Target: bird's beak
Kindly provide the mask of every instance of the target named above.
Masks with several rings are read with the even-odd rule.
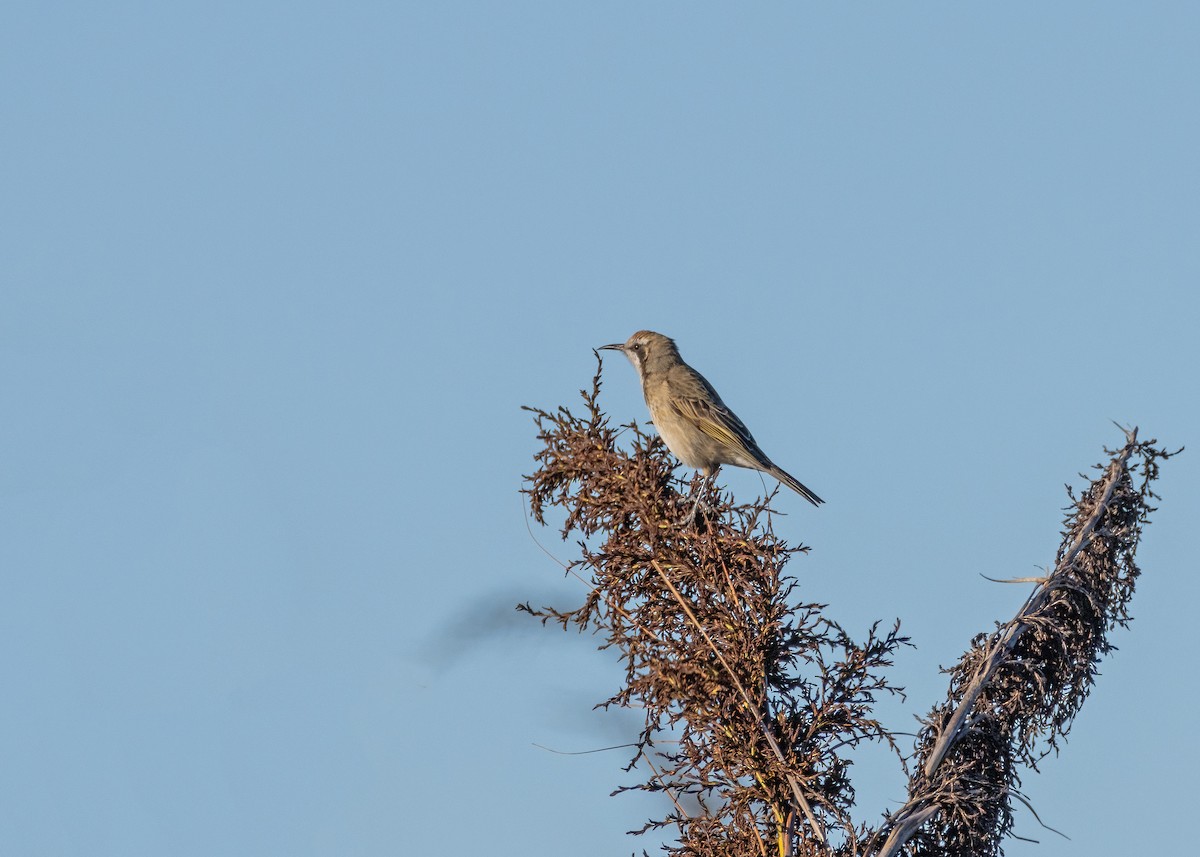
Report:
[[[624,351],[625,346],[622,342],[617,344],[612,344],[601,346],[600,345],[599,350],[611,350]]]

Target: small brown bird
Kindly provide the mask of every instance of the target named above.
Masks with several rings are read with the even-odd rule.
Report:
[[[708,479],[714,478],[721,465],[728,464],[758,470],[771,475],[815,505],[825,502],[804,485],[772,462],[760,448],[745,425],[723,402],[715,390],[702,375],[683,361],[673,340],[654,331],[642,330],[633,334],[625,343],[601,346],[602,350],[615,350],[624,353],[638,371],[653,423],[671,452],[687,466],[698,470]],[[695,515],[695,505],[689,518]]]

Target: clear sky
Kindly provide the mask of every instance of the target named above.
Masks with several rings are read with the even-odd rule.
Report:
[[[789,568],[853,632],[898,616],[917,645],[895,668],[910,697],[888,715],[900,730],[945,692],[937,666],[954,662],[974,633],[1012,615],[1026,591],[980,578],[1030,575],[1054,559],[1064,487],[1122,439],[1112,419],[1190,451],[1166,465],[1133,613],[1063,754],[1023,783],[1044,821],[1072,838],[1045,833],[1023,809],[1010,855],[1187,853],[1196,794],[1195,552],[1187,540],[1200,514],[1200,256],[1200,7],[1190,3],[919,4],[683,3],[39,3],[10,0],[0,12],[0,527],[0,852],[17,855],[382,855],[448,853],[613,855],[656,846],[622,835],[663,809],[653,798],[613,797],[625,754],[557,755],[629,741],[635,717],[591,712],[619,678],[609,653],[513,614],[517,600],[572,605],[581,592],[539,548],[570,558],[551,532],[528,533],[519,490],[537,444],[524,404],[573,403],[595,369],[591,349],[647,327],[672,335],[776,459],[829,502],[819,510],[785,493],[779,531],[814,548]],[[873,820],[904,797],[893,763],[868,752],[858,767],[861,819]],[[647,416],[631,366],[609,358],[603,402],[617,421]],[[748,498],[764,486],[753,472],[726,470],[722,482]]]

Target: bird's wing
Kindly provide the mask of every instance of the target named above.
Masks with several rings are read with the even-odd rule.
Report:
[[[672,407],[683,417],[690,421],[706,434],[733,449],[756,449],[756,443],[746,427],[734,413],[722,404],[699,398],[681,397],[672,399]]]

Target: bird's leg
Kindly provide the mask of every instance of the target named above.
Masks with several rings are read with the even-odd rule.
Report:
[[[701,495],[700,492],[696,492],[696,498],[694,503],[691,508],[690,512],[679,522],[684,525],[689,525],[694,523],[701,499]]]
[[[696,495],[694,503],[689,513],[680,523],[687,525],[694,522],[701,503],[705,487],[711,480],[715,478],[717,468],[714,468],[712,472],[703,475],[698,488],[693,479],[693,486],[692,491]]]

